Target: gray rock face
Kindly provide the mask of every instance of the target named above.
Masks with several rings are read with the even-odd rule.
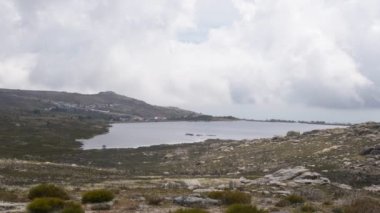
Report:
[[[359,153],[362,155],[380,155],[380,144],[376,145],[372,147],[367,147],[363,148],[363,150]]]
[[[380,192],[380,185],[371,185],[373,186],[364,187],[364,191],[365,190],[373,192]]]
[[[321,176],[319,173],[309,171],[309,170],[302,166],[297,166],[297,167],[279,170],[272,174],[267,175],[262,178],[257,179],[253,181],[252,180],[252,184],[265,185],[271,185],[282,186],[298,184],[326,184],[330,183],[329,179]]]
[[[175,198],[174,198],[173,202],[177,204],[182,206],[193,207],[205,207],[215,205],[219,205],[221,204],[219,200],[212,199],[208,198],[203,198],[195,196],[180,196]]]
[[[266,177],[273,180],[282,181],[290,180],[304,173],[310,171],[304,167],[300,166],[296,167],[287,169],[283,169],[279,170],[272,174],[264,176]]]

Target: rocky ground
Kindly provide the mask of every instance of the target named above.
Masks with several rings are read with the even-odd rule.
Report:
[[[159,146],[124,150],[100,150],[89,152],[82,152],[79,159],[78,154],[68,155],[54,163],[48,162],[23,161],[12,159],[4,159],[0,161],[0,182],[2,186],[0,190],[0,211],[11,212],[21,212],[27,202],[26,194],[31,185],[43,182],[50,182],[65,186],[74,199],[79,200],[82,192],[94,188],[107,188],[113,190],[117,195],[108,212],[169,212],[179,208],[190,207],[202,207],[211,212],[223,212],[227,206],[207,196],[207,192],[222,190],[236,190],[246,192],[252,196],[251,203],[272,212],[293,212],[301,211],[299,205],[281,205],[277,204],[287,195],[296,194],[305,198],[306,202],[319,212],[335,212],[343,205],[358,197],[363,197],[378,200],[380,196],[380,123],[367,123],[349,127],[307,132],[303,133],[289,132],[287,136],[253,140],[229,141],[211,140],[201,143]],[[154,198],[161,201],[157,203],[150,202]],[[87,206],[88,211],[93,207]]]

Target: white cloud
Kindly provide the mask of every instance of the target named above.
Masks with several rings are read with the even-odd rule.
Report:
[[[157,104],[185,106],[191,108],[198,105],[253,104],[258,106],[275,105],[279,106],[296,104],[308,107],[337,108],[379,107],[380,62],[377,58],[380,53],[380,2],[376,0],[232,0],[186,0],[182,1],[170,0],[151,1],[131,0],[124,1],[80,0],[59,1],[55,0],[17,1],[5,0],[0,3],[0,45],[5,48],[0,49],[0,87],[43,88],[92,92],[103,90],[112,90]]]

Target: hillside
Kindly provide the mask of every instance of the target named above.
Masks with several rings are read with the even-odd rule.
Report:
[[[81,143],[77,140],[90,138],[96,135],[106,133],[111,122],[134,122],[157,121],[184,120],[211,120],[224,119],[180,109],[173,107],[164,107],[151,105],[142,101],[117,94],[113,92],[101,92],[97,94],[84,94],[61,92],[0,89],[0,156],[7,158],[17,158],[39,160],[53,159],[56,154],[69,153],[81,148]]]
[[[101,92],[97,94],[85,94],[61,92],[49,91],[9,90],[11,89],[0,89],[0,111],[25,112],[31,112],[38,113],[42,111],[45,112],[71,112],[80,111],[95,114],[101,114],[114,120],[119,121],[138,121],[161,120],[180,120],[193,119],[203,115],[189,111],[173,107],[164,107],[151,105],[139,100],[120,95],[113,92]]]

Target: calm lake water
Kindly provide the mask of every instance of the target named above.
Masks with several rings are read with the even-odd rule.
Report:
[[[217,138],[222,139],[236,139],[234,140],[265,138],[281,135],[285,135],[288,131],[293,130],[302,132],[317,129],[335,128],[338,126],[319,125],[292,123],[259,122],[243,121],[219,121],[217,122],[163,122],[141,123],[127,123],[113,124],[110,129],[109,133],[97,136],[88,140],[82,140],[83,144],[83,149],[101,149],[104,144],[108,148],[133,148],[137,147],[164,144],[170,144],[196,142]]]

